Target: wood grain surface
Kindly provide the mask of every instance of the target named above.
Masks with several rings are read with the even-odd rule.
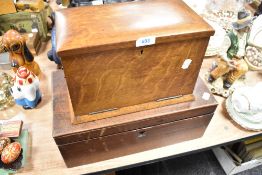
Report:
[[[57,52],[61,57],[69,90],[71,100],[75,117],[71,118],[74,124],[150,109],[185,101],[193,100],[185,97],[176,100],[167,100],[163,103],[158,100],[167,98],[192,94],[198,74],[210,36],[213,34],[213,30],[207,23],[180,0],[168,0],[166,1],[152,0],[101,6],[97,7],[89,7],[68,9],[57,12],[56,18],[57,20]],[[145,36],[156,36],[156,44],[151,46],[135,48],[135,43],[137,39]],[[183,63],[188,59],[193,60],[189,68],[183,68]],[[139,22],[143,26],[136,26]],[[77,16],[82,16],[76,21]],[[127,45],[132,41],[133,45]],[[100,48],[98,51],[96,47]]]
[[[196,87],[194,91],[195,100],[193,101],[167,106],[160,108],[143,111],[100,120],[83,123],[82,124],[72,125],[70,121],[71,109],[72,107],[68,95],[68,91],[66,87],[66,83],[63,77],[63,71],[54,72],[53,77],[54,107],[53,132],[53,136],[57,144],[60,145],[69,143],[82,141],[88,139],[92,139],[129,131],[141,128],[149,127],[172,122],[185,119],[203,115],[213,113],[216,108],[217,103],[212,95],[209,100],[203,100],[202,97],[203,93],[209,92],[203,81],[199,77]]]
[[[67,82],[74,111],[75,117],[74,123],[79,123],[85,121],[97,119],[133,112],[159,107],[185,101],[192,100],[185,97],[181,100],[170,100],[166,102],[155,102],[159,99],[176,96],[192,94],[208,41],[208,38],[191,41],[187,41],[156,45],[142,49],[144,54],[141,54],[141,49],[137,48],[124,49],[88,54],[72,56],[62,58],[65,75]],[[113,113],[112,111],[106,117],[104,114],[88,115],[94,112],[113,109],[118,109],[135,105],[152,102],[143,106],[138,106]],[[191,59],[192,62],[188,69],[182,69],[182,65],[186,59]],[[83,115],[87,115],[85,118]]]
[[[136,40],[142,37],[152,36],[156,36],[156,44],[171,42],[196,38],[208,37],[214,33],[213,29],[199,16],[180,0],[147,0],[143,1],[131,2],[100,6],[94,6],[66,9],[56,11],[57,47],[58,54],[62,57],[66,56],[84,53],[97,52],[108,50],[131,47],[135,47]]]
[[[209,92],[203,81],[199,79],[196,87],[194,93],[196,100],[173,105],[166,107],[159,108],[116,117],[77,125],[72,125],[70,121],[70,115],[71,108],[65,80],[62,71],[53,73],[54,109],[53,132],[53,136],[68,167],[72,167],[104,160],[147,150],[172,144],[191,139],[195,139],[202,136],[218,104],[212,95],[208,100],[202,99],[203,92]]]
[[[92,163],[96,162],[115,158],[136,153],[153,149],[181,142],[188,140],[196,139],[202,136],[210,121],[214,113],[205,115],[191,118],[168,123],[156,126],[134,130],[104,137],[100,137],[95,139],[86,140],[79,142],[70,143],[63,145],[58,146],[61,153],[68,168]]]

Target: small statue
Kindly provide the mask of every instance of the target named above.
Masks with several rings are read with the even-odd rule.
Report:
[[[20,66],[24,66],[25,67],[31,71],[36,75],[39,75],[40,73],[40,69],[38,64],[34,61],[34,57],[33,56],[27,47],[26,44],[25,38],[22,36],[15,30],[9,29],[3,36],[2,41],[3,49],[9,52],[11,63],[12,68],[13,66],[13,70],[15,73]]]
[[[246,52],[245,61],[246,61],[248,65],[250,70],[256,70],[261,71],[262,69],[262,15],[259,16],[254,19],[256,20],[254,20],[251,28],[249,37],[248,42],[248,47],[246,48]]]
[[[244,59],[246,46],[247,44],[247,38],[249,30],[249,26],[252,22],[252,18],[250,14],[246,11],[242,10],[238,12],[238,20],[232,24],[234,29],[225,36],[224,42],[220,55],[221,58],[217,66],[212,70],[211,71],[208,80],[211,83],[220,77],[224,76],[225,74],[225,80],[224,78],[223,85],[224,89],[229,89],[234,82],[242,76],[248,71],[248,66]]]
[[[22,67],[19,67],[16,74],[14,78],[14,85],[11,89],[11,93],[15,100],[16,104],[23,106],[24,109],[31,109],[36,107],[39,102],[40,104],[41,98],[41,94],[39,88],[39,80],[37,76],[32,72],[30,71],[25,67],[21,66]]]

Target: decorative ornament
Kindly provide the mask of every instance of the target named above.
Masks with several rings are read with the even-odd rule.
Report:
[[[4,34],[2,38],[2,42],[0,47],[1,52],[5,51],[4,50],[9,52],[11,62],[11,66],[12,66],[15,73],[20,66],[24,66],[25,67],[31,71],[36,75],[39,75],[40,73],[40,69],[38,64],[34,61],[34,57],[30,51],[27,47],[25,39],[20,33],[15,30],[11,29]]]
[[[7,145],[11,143],[11,142],[10,138],[6,137],[1,137],[0,140],[0,154],[1,156],[2,152]]]
[[[37,105],[41,100],[41,93],[39,89],[39,80],[37,76],[32,72],[27,69],[28,68],[21,66],[23,67],[19,67],[16,74],[14,78],[14,85],[11,89],[11,93],[15,100],[16,104],[23,106],[24,109],[31,109],[36,107]]]
[[[249,38],[248,43],[249,46],[246,49],[245,61],[246,61],[248,65],[251,70],[262,70],[262,15],[260,15],[253,21],[253,25],[252,25]]]
[[[0,72],[0,110],[3,110],[15,104],[14,101],[14,100],[10,92],[10,89],[13,85],[13,78],[7,74],[3,72]]]
[[[3,163],[8,164],[9,164],[15,161],[19,156],[21,152],[21,144],[18,142],[14,142],[10,144],[5,147],[1,155],[1,159]]]

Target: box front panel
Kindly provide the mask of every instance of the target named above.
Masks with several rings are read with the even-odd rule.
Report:
[[[67,166],[72,167],[96,162],[127,155],[135,153],[165,146],[172,144],[178,143],[184,141],[198,138],[202,136],[212,117],[214,113],[205,115],[192,118],[169,123],[157,126],[140,129],[133,131],[121,133],[106,137],[101,137],[97,139],[92,139],[58,146],[61,153]]]
[[[88,114],[95,112],[103,111],[145,103],[165,98],[182,95],[192,94],[195,84],[202,62],[209,38],[202,39],[176,42],[175,43],[157,44],[149,47],[133,48],[114,50],[91,54],[71,56],[62,58],[62,62],[64,66],[65,77],[67,82],[74,111],[76,116]],[[192,60],[187,69],[183,69],[186,58]]]
[[[167,106],[155,109],[128,114],[96,121],[88,122],[82,124],[72,125],[70,121],[72,105],[69,102],[69,96],[67,87],[66,82],[64,78],[64,74],[62,70],[54,72],[52,77],[53,91],[53,111],[54,115],[53,120],[53,136],[57,145],[61,145],[69,143],[84,141],[85,140],[98,138],[130,131],[135,130],[139,128],[145,128],[150,127],[185,119],[206,114],[214,113],[217,106],[217,103],[213,95],[210,96],[209,100],[204,100],[202,97],[204,92],[209,92],[208,88],[200,78],[198,78],[194,91],[195,100],[193,101],[172,105]]]

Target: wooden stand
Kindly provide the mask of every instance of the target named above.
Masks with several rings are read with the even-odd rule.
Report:
[[[209,98],[203,98],[203,93],[209,93],[209,91],[201,79],[198,79],[194,92],[195,100],[187,102],[139,112],[104,119],[75,125],[71,125],[70,117],[72,109],[64,76],[63,71],[58,71],[53,74],[54,112],[53,127],[53,136],[67,166],[72,167],[109,159],[134,153],[148,150],[184,141],[201,137],[209,123],[217,106],[217,102],[211,94]]]

